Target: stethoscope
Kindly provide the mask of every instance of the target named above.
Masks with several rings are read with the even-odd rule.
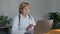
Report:
[[[20,30],[20,24],[21,26],[20,21],[20,17],[21,19],[20,15],[21,14],[18,15],[19,21],[18,26],[18,30]],[[29,17],[29,24],[30,22],[30,17],[32,19],[30,15],[28,15]]]

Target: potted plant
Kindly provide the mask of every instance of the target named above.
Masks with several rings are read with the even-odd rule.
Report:
[[[56,12],[50,12],[49,15],[50,18],[48,19],[53,19],[54,20],[53,23],[53,27],[51,28],[58,28],[56,27],[58,22],[59,24],[60,22],[60,13]]]
[[[8,18],[8,16],[6,16],[2,15],[1,17],[0,15],[0,26],[6,26],[6,24],[10,24],[12,20],[12,18]]]

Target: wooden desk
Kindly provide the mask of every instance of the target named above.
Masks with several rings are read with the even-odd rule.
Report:
[[[60,29],[53,29],[48,32],[43,34],[60,34]]]

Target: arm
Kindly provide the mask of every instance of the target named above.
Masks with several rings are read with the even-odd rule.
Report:
[[[18,18],[16,17],[14,17],[12,25],[12,32],[10,33],[14,33],[17,29],[18,23]]]
[[[30,20],[30,24],[27,28],[26,30],[28,31],[34,28],[36,24],[35,23],[34,18],[31,16],[32,19]]]

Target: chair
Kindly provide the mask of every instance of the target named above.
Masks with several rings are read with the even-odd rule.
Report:
[[[52,22],[51,24],[50,20],[38,20],[37,22],[34,30],[34,34],[42,34],[49,31],[51,29],[53,21]]]

